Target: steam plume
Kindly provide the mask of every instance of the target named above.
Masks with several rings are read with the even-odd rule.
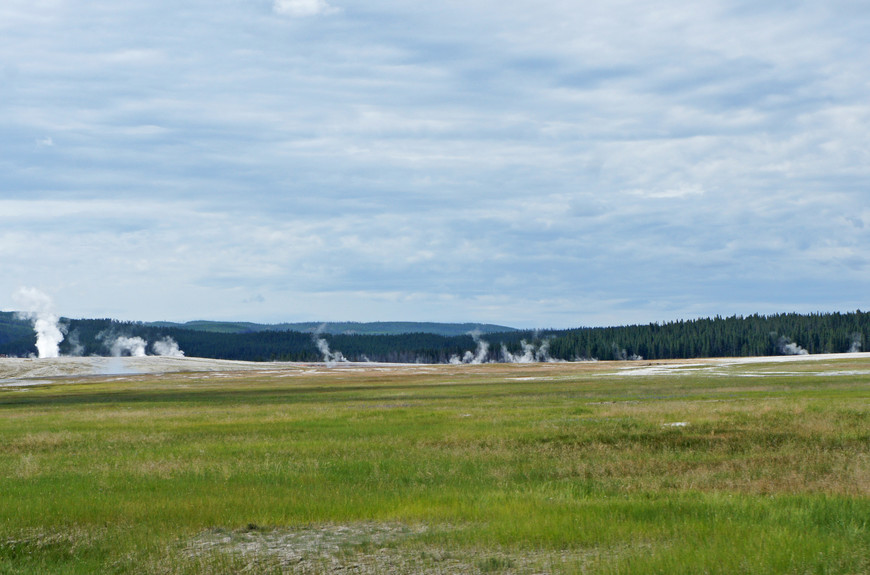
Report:
[[[314,340],[316,345],[323,357],[323,361],[326,363],[327,367],[333,367],[338,363],[347,361],[347,360],[340,351],[331,352],[327,341],[321,337]]]
[[[347,361],[347,360],[340,351],[331,352],[327,341],[323,338],[317,336],[325,331],[326,325],[325,323],[319,326],[312,334],[312,339],[323,357],[323,360],[327,367],[333,367],[338,363]]]
[[[65,328],[59,322],[59,318],[52,311],[53,305],[50,297],[37,289],[22,287],[12,296],[17,306],[22,310],[17,315],[20,319],[31,320],[37,338],[36,345],[39,358],[50,358],[59,357],[59,345],[64,338]]]
[[[779,354],[784,355],[808,355],[808,351],[797,344],[790,341],[790,339],[781,335],[777,341],[776,348]]]
[[[68,355],[74,357],[80,357],[84,355],[85,351],[85,346],[81,343],[78,330],[73,330],[66,338],[69,348]]]
[[[549,351],[550,341],[545,339],[538,347],[532,342],[528,342],[525,340],[521,340],[522,353],[511,353],[503,343],[501,347],[502,358],[505,363],[532,363],[536,362],[545,363],[551,363],[559,361],[549,356]]]
[[[146,353],[147,342],[143,338],[120,335],[111,330],[105,330],[96,335],[96,339],[102,341],[103,345],[109,352],[111,356],[116,357],[128,356],[139,357],[144,357]]]
[[[458,355],[452,355],[448,362],[455,365],[462,364],[481,364],[487,361],[489,350],[489,343],[481,338],[481,333],[478,329],[468,333],[477,345],[476,352],[466,351],[461,360]]]
[[[852,334],[852,340],[849,352],[852,353],[860,352],[862,349],[863,337],[863,333],[857,332]]]
[[[146,351],[147,343],[142,337],[130,337],[120,336],[113,341],[110,347],[112,355],[116,357],[127,355],[134,357],[146,357]]]
[[[638,361],[643,360],[643,356],[636,354],[629,354],[626,349],[619,347],[615,342],[613,343],[614,359],[621,361]]]
[[[179,347],[178,343],[172,338],[167,336],[162,339],[152,343],[151,347],[154,354],[159,356],[174,357],[184,357],[184,352]]]
[[[535,361],[535,348],[533,344],[529,344],[525,340],[521,340],[520,344],[521,344],[523,351],[522,355],[519,353],[515,354],[511,353],[503,343],[501,349],[503,361],[507,363],[531,363]]]

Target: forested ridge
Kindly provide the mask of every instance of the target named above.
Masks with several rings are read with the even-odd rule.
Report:
[[[862,350],[870,335],[870,313],[858,311],[847,313],[787,314],[719,317],[616,327],[592,327],[563,330],[515,331],[478,336],[469,334],[449,336],[427,333],[390,335],[340,334],[314,334],[295,331],[258,331],[247,333],[227,333],[104,319],[63,319],[66,335],[59,348],[62,355],[109,355],[113,352],[111,343],[120,337],[135,337],[151,343],[167,338],[174,340],[187,356],[256,361],[309,361],[336,360],[424,363],[552,360],[579,360],[662,359],[777,355],[801,353],[838,353]],[[26,356],[36,353],[35,337],[27,322],[5,312],[0,314],[0,355]]]
[[[20,355],[28,355],[36,351],[35,344],[35,337],[33,331],[28,322],[17,318],[14,313],[8,312],[0,312],[0,354],[17,356]]]
[[[859,311],[849,313],[787,314],[720,317],[620,327],[596,328],[584,328],[555,333],[550,346],[553,355],[565,359],[574,358],[623,359],[634,355],[649,359],[756,356],[779,355],[793,353],[838,353],[861,350],[870,335],[870,314]]]

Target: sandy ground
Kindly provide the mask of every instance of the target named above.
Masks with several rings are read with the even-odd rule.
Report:
[[[419,371],[435,367],[403,364],[365,363],[344,362],[335,364],[283,362],[252,362],[186,357],[146,356],[142,357],[70,357],[48,358],[0,358],[0,386],[20,386],[54,382],[67,378],[97,376],[199,372],[223,372],[254,371],[265,374],[299,375],[344,370],[392,371],[398,369],[415,369]]]
[[[521,368],[526,370],[534,364],[434,365],[363,363],[348,362],[335,364],[279,362],[251,362],[181,357],[149,356],[145,357],[66,357],[41,359],[29,358],[0,358],[0,387],[23,386],[55,383],[65,378],[96,376],[193,372],[221,372],[256,371],[264,374],[285,375],[299,375],[349,370],[367,372],[398,372],[419,373],[435,371],[497,370],[507,377],[511,370]],[[782,366],[783,373],[789,373],[789,363],[796,368],[805,362],[819,362],[835,360],[870,360],[870,352],[855,353],[736,358],[714,358],[685,360],[615,361],[537,364],[541,369],[540,376],[530,378],[526,371],[522,377],[507,379],[546,379],[546,375],[563,375],[569,371],[592,373],[646,376],[690,374],[702,371],[712,374],[726,375],[730,367],[746,364],[776,364]],[[858,373],[851,371],[830,371],[830,375]],[[870,363],[867,370],[859,373],[870,373]]]
[[[33,358],[0,358],[0,385],[32,385],[46,382],[46,378],[54,380],[58,378],[102,375],[194,372],[232,371],[262,369],[264,364],[259,363],[179,357],[149,356],[145,357],[66,357],[37,359]]]

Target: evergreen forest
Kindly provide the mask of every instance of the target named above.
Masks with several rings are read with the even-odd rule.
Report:
[[[288,330],[268,330],[244,332],[196,329],[184,324],[151,324],[103,319],[61,319],[66,335],[59,348],[62,355],[110,355],[119,351],[111,345],[119,338],[139,338],[147,344],[171,338],[186,356],[251,361],[361,361],[415,363],[470,363],[512,361],[646,360],[715,357],[762,356],[792,354],[839,353],[862,350],[870,335],[870,313],[859,311],[846,313],[786,314],[719,317],[615,327],[590,327],[561,330],[524,331],[520,330],[480,334],[447,335],[421,332],[386,335],[335,333],[316,333]],[[0,312],[0,356],[27,357],[36,354],[35,335],[28,321],[8,312]],[[156,353],[149,345],[147,354]]]

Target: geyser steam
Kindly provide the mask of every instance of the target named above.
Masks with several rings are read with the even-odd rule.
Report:
[[[489,351],[489,343],[481,338],[481,333],[478,329],[468,333],[477,345],[476,352],[466,351],[461,360],[458,355],[454,355],[449,359],[449,363],[454,364],[481,364],[486,361]]]
[[[643,360],[643,356],[636,354],[629,354],[627,350],[621,347],[614,342],[612,344],[614,359],[618,361],[638,361]]]
[[[122,336],[115,339],[112,343],[110,347],[112,355],[116,357],[120,357],[127,355],[134,357],[146,357],[146,351],[147,343],[142,337],[126,337]]]
[[[790,341],[790,339],[784,336],[780,336],[776,344],[777,352],[782,355],[807,355],[808,351],[797,344]]]
[[[36,345],[39,358],[52,358],[59,357],[59,346],[64,338],[65,328],[59,322],[58,316],[53,313],[53,306],[51,298],[46,294],[35,288],[22,287],[13,295],[13,299],[20,310],[17,314],[19,318],[31,321],[37,338]]]
[[[523,352],[514,354],[510,352],[503,343],[501,347],[502,357],[505,363],[554,363],[560,361],[551,357],[549,353],[549,348],[550,344],[549,340],[544,339],[537,348],[534,342],[528,342],[522,339],[520,342]]]
[[[99,333],[95,338],[101,341],[112,357],[130,356],[135,357],[147,357],[148,342],[140,336],[119,335],[111,330],[107,330]],[[180,349],[178,343],[172,338],[168,336],[152,343],[151,348],[153,355],[171,357],[184,357],[184,352]]]
[[[862,351],[863,337],[863,333],[857,332],[852,334],[852,338],[851,345],[849,351],[851,353],[856,353]]]
[[[322,324],[317,330],[312,333],[312,339],[318,349],[323,357],[323,360],[327,367],[333,367],[338,363],[348,361],[340,351],[331,351],[328,343],[323,337],[317,337],[326,329],[326,324]]]
[[[184,357],[184,352],[179,347],[178,343],[172,338],[168,336],[151,344],[151,348],[155,355],[169,357]]]

